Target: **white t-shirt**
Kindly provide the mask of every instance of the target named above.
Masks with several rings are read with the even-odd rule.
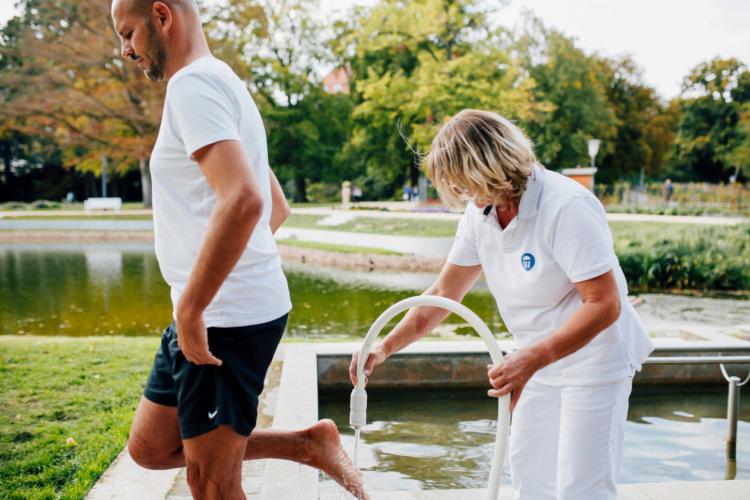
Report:
[[[495,210],[468,205],[458,227],[455,241],[448,258],[449,263],[462,266],[481,265],[489,288],[495,299],[504,321],[520,347],[526,347],[554,333],[582,304],[575,283],[599,276],[609,271],[614,271],[621,302],[621,313],[618,320],[582,348],[538,371],[533,378],[542,383],[554,385],[588,385],[612,381],[631,375],[638,370],[653,349],[653,345],[638,315],[627,299],[627,284],[614,251],[613,241],[604,209],[596,197],[577,182],[537,166],[520,201],[518,214],[504,230],[499,225]]]
[[[156,254],[162,274],[171,288],[171,298],[175,308],[187,283],[200,249],[217,197],[192,154],[203,147],[224,140],[234,140],[242,143],[261,190],[263,199],[263,211],[244,252],[202,316],[207,327],[227,327],[259,324],[273,320],[289,312],[291,305],[287,282],[282,270],[280,258],[269,224],[272,206],[266,135],[260,115],[246,87],[227,65],[214,57],[208,56],[197,59],[174,74],[168,82],[160,130],[151,157],[151,169],[153,185],[153,209]]]

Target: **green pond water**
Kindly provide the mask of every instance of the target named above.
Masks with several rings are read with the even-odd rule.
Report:
[[[460,392],[395,394],[389,393],[371,394],[368,400],[368,425],[362,429],[358,452],[358,461],[368,487],[373,490],[407,490],[485,488],[488,479],[496,426],[497,402],[471,391]],[[636,386],[631,397],[625,439],[624,456],[619,478],[620,483],[704,480],[750,479],[750,403],[741,404],[736,463],[725,458],[726,419],[726,385],[711,387],[673,388],[655,391]],[[349,411],[348,394],[323,400],[319,406],[319,418],[333,418],[338,423],[344,445],[350,455],[354,449],[353,431],[348,426]],[[324,479],[321,493],[333,492],[337,489]],[[510,484],[506,457],[503,483]]]
[[[0,334],[89,336],[94,335],[158,335],[171,320],[171,306],[168,289],[163,280],[152,249],[149,245],[50,245],[9,244],[0,246]],[[347,271],[323,270],[301,264],[285,267],[294,306],[287,331],[287,337],[338,339],[363,336],[380,313],[396,301],[413,295],[428,286],[432,277],[423,275],[400,273],[377,275]],[[488,293],[479,290],[466,298],[465,304],[478,313],[495,332],[505,330],[494,302]],[[458,318],[454,317],[436,333],[445,337],[471,335],[473,331]]]

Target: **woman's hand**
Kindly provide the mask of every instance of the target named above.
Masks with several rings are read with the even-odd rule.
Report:
[[[368,377],[372,374],[374,367],[384,362],[388,356],[382,342],[378,342],[373,345],[364,367],[365,385],[367,385]],[[350,378],[354,386],[357,384],[357,365],[359,356],[359,352],[355,352],[352,357],[352,360],[350,366]]]
[[[493,389],[488,390],[488,395],[492,397],[501,397],[511,392],[511,397],[510,410],[513,411],[527,382],[535,372],[544,365],[539,355],[532,349],[526,348],[507,355],[501,364],[495,365],[488,365],[488,378]]]

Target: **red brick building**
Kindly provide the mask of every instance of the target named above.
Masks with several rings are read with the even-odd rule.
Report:
[[[323,80],[323,86],[325,91],[332,94],[339,93],[350,94],[349,77],[348,71],[344,68],[340,67],[331,71]]]

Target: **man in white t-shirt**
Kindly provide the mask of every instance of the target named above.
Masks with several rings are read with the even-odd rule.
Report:
[[[114,0],[112,7],[113,22],[122,44],[122,56],[136,62],[151,80],[168,80],[161,125],[151,160],[156,255],[164,278],[170,286],[174,320],[165,331],[132,426],[128,446],[131,456],[144,467],[158,469],[187,465],[188,483],[196,498],[244,498],[241,482],[241,467],[243,459],[278,458],[297,461],[321,469],[360,498],[366,498],[360,477],[343,451],[335,424],[328,419],[301,431],[255,430],[258,401],[268,367],[283,333],[291,303],[273,234],[290,212],[280,187],[269,166],[263,121],[245,85],[227,65],[210,55],[195,0]]]
[[[618,261],[603,207],[593,194],[579,184],[538,164],[530,142],[519,128],[496,113],[466,109],[450,119],[437,133],[426,161],[429,176],[444,201],[456,206],[468,200],[452,249],[436,282],[425,293],[460,301],[482,273],[507,326],[517,342],[518,350],[506,356],[501,364],[488,367],[489,395],[496,397],[511,395],[510,408],[513,413],[509,451],[512,482],[516,500],[613,500],[617,498],[616,481],[623,450],[624,429],[633,376],[654,347],[627,296],[627,283]],[[364,367],[366,377],[392,354],[425,335],[449,314],[431,306],[412,309],[382,341],[374,345]],[[356,353],[349,369],[356,385]]]

